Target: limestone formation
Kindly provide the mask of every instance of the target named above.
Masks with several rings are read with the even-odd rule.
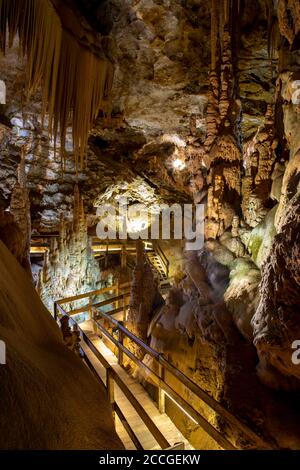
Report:
[[[229,22],[228,2],[224,4],[213,1],[211,17],[212,25],[211,31],[213,47],[211,49],[210,91],[206,122],[207,136],[204,145],[208,158],[210,171],[208,177],[209,188],[208,193],[206,234],[207,238],[215,238],[221,235],[225,230],[231,226],[233,219],[236,214],[235,206],[240,195],[240,165],[241,157],[239,124],[240,120],[240,103],[238,99],[236,78],[234,74],[234,66],[235,58],[233,52],[234,31],[235,26]],[[226,23],[223,22],[226,17]]]
[[[162,302],[159,294],[153,272],[147,257],[145,255],[142,239],[136,242],[136,263],[133,272],[133,277],[131,286],[131,290],[129,310],[126,319],[126,326],[131,332],[144,341],[147,342],[147,333],[153,313],[154,309]],[[130,342],[130,347],[141,360],[144,357],[145,353],[139,346],[132,342]]]
[[[132,274],[131,298],[125,324],[132,333],[151,346],[267,441],[270,448],[300,449],[298,392],[300,383],[299,366],[292,361],[294,342],[300,340],[299,320],[300,128],[300,8],[298,0],[138,0],[66,1],[75,25],[64,16],[62,2],[51,0],[57,7],[64,28],[68,23],[79,43],[79,56],[70,53],[70,65],[61,82],[50,78],[56,63],[68,63],[67,59],[48,61],[56,47],[60,28],[55,28],[52,46],[43,59],[42,43],[37,42],[39,57],[28,82],[28,62],[18,54],[18,37],[0,60],[0,78],[6,85],[6,104],[0,106],[0,237],[23,266],[27,264],[30,245],[30,210],[32,227],[38,234],[60,232],[46,252],[37,288],[46,306],[52,311],[54,300],[101,287],[99,264],[93,256],[88,235],[96,232],[96,208],[108,203],[117,209],[123,196],[131,206],[140,203],[155,212],[160,204],[205,204],[205,242],[203,250],[183,251],[185,240],[158,240],[169,261],[169,276],[161,296],[141,240],[137,241],[135,267],[121,240],[114,241],[118,255],[111,253],[102,258],[107,278]],[[170,385],[210,421],[239,449],[255,448],[253,444],[169,376]],[[217,448],[216,444],[166,397],[166,411],[197,448]],[[93,57],[99,51],[114,67],[114,80],[103,82],[104,75],[95,73]],[[79,330],[71,331],[66,317],[61,324],[66,346],[79,354]],[[157,390],[149,377],[125,359],[124,364],[155,397]],[[124,340],[125,345],[158,374],[157,363],[132,341]],[[85,77],[83,94],[73,79],[67,91],[60,88],[74,72],[76,64]],[[135,227],[148,225],[148,214],[144,213],[132,220]],[[109,89],[111,102],[99,113],[101,98]],[[20,42],[29,53],[32,46],[21,30]],[[78,150],[86,164],[81,172],[77,167]],[[40,111],[45,100],[50,102],[42,121]],[[65,166],[61,167],[60,148],[65,148]],[[16,8],[11,15],[18,27],[20,20]],[[60,141],[54,123],[63,125]],[[36,87],[38,78],[44,78],[42,92]],[[32,85],[32,95],[25,100],[27,85]],[[56,84],[57,88],[49,99],[47,91]],[[0,49],[5,47],[6,39],[2,33]],[[16,31],[10,23],[11,39]],[[68,113],[76,103],[77,112]],[[6,6],[19,2],[2,1]],[[26,148],[20,163],[20,150]]]
[[[26,149],[23,147],[22,152],[21,161],[18,168],[18,178],[12,193],[10,206],[10,210],[19,229],[22,234],[22,239],[19,240],[20,246],[20,252],[22,253],[21,264],[31,275],[30,258],[31,230],[31,219],[30,204],[25,167],[25,155]]]
[[[300,274],[299,270],[300,246],[299,234],[300,218],[299,206],[300,199],[297,193],[289,203],[280,233],[275,237],[271,252],[262,270],[262,281],[260,287],[260,303],[253,319],[254,335],[254,343],[258,351],[260,361],[264,363],[264,367],[258,369],[260,376],[264,383],[274,388],[287,389],[300,388],[300,375],[299,368],[292,360],[292,343],[300,337],[299,310],[300,305],[299,300]],[[269,375],[264,369],[270,369]]]
[[[0,212],[0,238],[10,251],[20,263],[24,260],[24,253],[22,249],[22,243],[24,239],[23,235],[19,227],[16,223],[11,213],[4,211],[1,207]]]
[[[31,233],[31,218],[29,194],[27,186],[25,166],[25,147],[22,151],[21,161],[18,168],[17,180],[12,191],[10,205],[10,211],[5,213],[1,207],[0,221],[1,239],[15,256],[23,267],[31,277],[30,253]]]
[[[38,291],[47,308],[52,312],[54,301],[65,297],[77,295],[81,293],[95,290],[100,287],[100,272],[99,265],[92,252],[90,239],[87,233],[87,221],[84,211],[83,200],[79,192],[78,186],[75,186],[74,195],[74,205],[73,220],[70,222],[65,222],[62,218],[59,238],[52,240],[49,252],[45,256],[43,269],[40,273],[38,284]]]
[[[270,194],[272,170],[276,157],[275,151],[279,141],[275,138],[274,115],[274,106],[268,104],[264,125],[258,129],[256,135],[248,142],[244,145],[244,155],[243,159],[245,171],[245,175],[242,181],[242,209],[245,222],[253,228],[264,218],[268,211],[266,204]]]

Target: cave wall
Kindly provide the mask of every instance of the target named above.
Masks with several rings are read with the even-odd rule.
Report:
[[[111,410],[104,389],[82,361],[66,348],[59,328],[40,300],[28,276],[1,240],[0,243],[0,337],[6,344],[6,364],[0,367],[0,387],[2,407],[0,418],[0,449],[31,449],[36,450],[81,449],[110,450],[123,448],[114,428]]]
[[[299,408],[295,391],[299,391],[299,367],[292,362],[293,342],[299,337],[299,242],[298,238],[299,226],[299,119],[298,78],[299,62],[297,8],[292,2],[278,2],[278,16],[280,32],[288,41],[275,42],[278,32],[264,42],[268,85],[264,87],[264,109],[255,125],[247,114],[239,123],[234,116],[238,134],[234,135],[229,113],[237,100],[243,112],[243,78],[239,83],[239,94],[222,100],[223,86],[227,93],[231,81],[221,82],[226,65],[223,61],[222,73],[212,69],[211,88],[206,117],[206,140],[198,156],[206,160],[209,171],[206,180],[208,187],[206,236],[206,249],[185,261],[186,277],[170,291],[166,304],[151,322],[150,344],[215,397],[224,402],[253,429],[265,437],[272,448],[299,448],[299,434],[297,427]],[[246,448],[253,445],[226,426],[204,408],[203,412],[239,447]],[[173,418],[181,424],[192,441],[201,442],[201,433],[194,430],[172,411]],[[218,264],[212,269],[207,261],[207,249]],[[214,285],[222,294],[217,303],[214,297]],[[252,74],[248,90],[256,87],[256,79]],[[224,283],[217,277],[221,266],[228,271],[223,271]],[[268,55],[273,41],[276,45],[274,55]],[[237,190],[234,199],[230,200],[230,188]],[[292,15],[294,19],[287,22],[286,15]],[[214,445],[206,440],[207,449]],[[148,364],[152,364],[151,358],[145,358]],[[224,38],[223,48],[229,47]],[[250,4],[245,2],[245,13]],[[273,21],[276,11],[272,9]]]
[[[299,107],[297,85],[299,78],[299,3],[292,0],[273,2],[243,0],[237,14],[235,28],[227,28],[220,6],[229,2],[211,2],[217,9],[211,12],[209,2],[202,0],[119,1],[105,2],[110,34],[107,53],[114,59],[115,68],[110,119],[100,113],[90,133],[86,169],[78,174],[78,179],[88,210],[88,225],[94,222],[94,206],[124,193],[133,202],[144,198],[150,205],[154,201],[205,202],[207,219],[206,249],[185,261],[184,276],[170,292],[165,306],[151,318],[151,312],[147,312],[150,331],[149,342],[216,398],[222,400],[252,427],[266,437],[272,446],[283,448],[299,448],[299,432],[296,425],[300,410],[292,393],[299,390],[299,370],[291,361],[293,339],[298,339],[299,331]],[[22,115],[20,90],[24,81],[24,64],[17,56],[15,47],[1,61],[0,79],[6,80],[8,91],[7,106],[1,109],[1,204],[7,207],[16,179],[16,170],[23,142],[32,141],[25,157],[33,226],[39,230],[57,230],[61,213],[71,218],[76,173],[70,149],[65,174],[61,174],[61,161],[38,118],[42,98],[37,94],[28,102]],[[240,447],[251,447],[251,443],[247,442],[204,409],[205,413]],[[174,169],[172,163],[176,157],[185,164],[182,171]],[[94,1],[82,7],[90,18]],[[199,442],[196,429],[187,430]],[[284,421],[284,431],[279,427]]]

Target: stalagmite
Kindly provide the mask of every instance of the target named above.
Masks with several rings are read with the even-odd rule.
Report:
[[[265,116],[264,125],[259,128],[255,136],[248,142],[244,146],[244,162],[245,174],[242,180],[242,207],[244,219],[250,227],[255,227],[258,223],[262,221],[268,211],[268,209],[265,204],[269,197],[271,185],[271,179],[273,166],[276,158],[275,150],[278,144],[275,134],[274,123],[274,106],[269,103]]]
[[[207,135],[204,145],[210,169],[208,177],[209,186],[208,190],[207,219],[206,234],[207,238],[215,238],[223,233],[232,223],[240,193],[241,152],[239,131],[240,111],[240,105],[238,100],[236,78],[233,71],[232,40],[230,32],[232,26],[229,22],[229,8],[227,2],[222,9],[218,10],[214,1],[212,1],[212,31],[218,31],[218,42],[216,37],[212,38],[210,84],[209,98],[206,122],[207,126]],[[218,56],[218,43],[220,48],[220,56]],[[220,64],[217,57],[220,57]]]
[[[138,240],[136,243],[136,264],[133,273],[133,278],[131,288],[130,305],[126,320],[126,326],[130,331],[147,343],[147,333],[153,311],[157,305],[161,302],[161,300],[150,264],[144,252],[144,248],[142,240]],[[132,342],[130,342],[130,347],[141,360],[144,357],[145,353],[139,346]]]
[[[86,217],[84,213],[83,202],[77,184],[74,190],[74,209],[72,221],[67,222],[62,217],[59,238],[52,240],[49,252],[45,253],[44,266],[40,274],[38,285],[38,290],[41,297],[48,309],[52,312],[54,301],[64,297],[77,295],[83,292],[95,290],[100,286],[100,271],[98,263],[94,257],[87,231],[87,224]]]
[[[22,254],[21,264],[31,276],[30,257],[31,231],[31,219],[29,193],[27,187],[25,165],[25,159],[26,149],[24,146],[22,149],[21,161],[18,167],[18,177],[12,193],[10,206],[10,210],[19,229],[22,237],[19,241],[20,247],[20,251]]]

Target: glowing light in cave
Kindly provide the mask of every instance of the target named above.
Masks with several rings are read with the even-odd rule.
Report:
[[[169,135],[171,134],[166,134],[162,137],[162,141],[165,142],[170,142],[174,143],[176,147],[181,148],[187,147],[186,146],[186,142],[179,136],[175,134]]]
[[[174,160],[172,164],[174,169],[179,170],[183,170],[186,166],[184,161],[178,158]]]
[[[126,215],[126,221],[127,229],[129,233],[137,233],[142,231],[148,228],[149,224],[148,213],[146,206],[142,204],[134,204],[128,207],[128,211]]]

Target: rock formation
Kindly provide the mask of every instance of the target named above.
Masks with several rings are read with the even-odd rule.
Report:
[[[100,272],[99,265],[94,256],[91,248],[90,239],[87,233],[87,223],[82,198],[79,192],[78,186],[75,186],[74,193],[74,209],[72,222],[65,222],[62,218],[59,239],[52,239],[50,250],[45,254],[44,265],[39,277],[38,285],[37,289],[44,303],[52,313],[54,301],[63,298],[94,290],[100,287]]]
[[[238,98],[238,85],[235,70],[236,59],[233,45],[236,38],[236,23],[237,19],[235,11],[229,12],[229,3],[213,1],[211,13],[211,34],[212,40],[211,55],[210,88],[206,122],[207,135],[204,145],[206,155],[205,159],[210,170],[207,181],[209,185],[208,193],[206,234],[207,238],[216,238],[232,225],[233,218],[236,213],[235,207],[240,195],[240,166],[241,162],[240,133],[240,102]]]
[[[31,221],[30,204],[25,167],[25,148],[22,149],[21,161],[18,168],[18,178],[12,193],[10,206],[10,210],[19,229],[22,234],[22,238],[19,242],[20,246],[20,252],[22,253],[22,257],[20,260],[21,265],[31,274],[30,257],[31,231]]]
[[[245,174],[242,180],[242,204],[243,216],[246,223],[252,227],[254,227],[263,220],[268,211],[266,204],[269,198],[270,192],[272,171],[276,157],[275,151],[278,143],[275,138],[274,115],[274,105],[269,104],[267,109],[264,125],[258,129],[256,135],[250,141],[245,144],[243,160],[245,170]]]
[[[10,205],[10,211],[5,213],[1,207],[0,223],[1,229],[1,239],[15,256],[23,267],[31,277],[30,253],[31,235],[31,219],[29,193],[27,187],[25,164],[25,147],[22,151],[21,161],[18,167],[17,180],[12,191]]]
[[[281,189],[278,207],[276,211],[274,223],[277,232],[269,255],[262,267],[262,279],[260,287],[260,301],[256,312],[253,318],[254,340],[260,359],[258,373],[263,382],[273,388],[288,390],[299,389],[299,370],[292,360],[292,345],[299,335],[298,319],[299,303],[299,197],[299,163],[300,151],[299,130],[300,122],[299,117],[300,101],[292,99],[296,90],[293,85],[295,78],[294,72],[290,71],[280,75],[278,82],[279,91],[286,103],[283,107],[284,133],[289,153],[289,159],[286,163],[285,171],[281,177]],[[282,8],[283,2],[279,2]]]
[[[122,444],[115,432],[110,408],[104,391],[87,367],[63,344],[61,332],[43,305],[27,275],[0,240],[0,296],[1,314],[0,337],[7,345],[7,364],[0,367],[0,390],[3,409],[0,416],[0,428],[5,431],[0,434],[0,449],[45,449],[49,450],[62,449],[123,449]]]
[[[94,234],[97,206],[109,202],[116,208],[122,195],[132,204],[143,203],[148,209],[162,203],[203,203],[205,207],[205,247],[202,251],[178,254],[168,240],[163,240],[169,257],[172,286],[163,303],[139,240],[126,325],[130,331],[152,346],[265,439],[272,448],[300,449],[299,407],[296,401],[300,383],[299,365],[292,362],[293,342],[300,339],[299,323],[300,91],[300,9],[298,0],[181,0],[123,0],[88,2],[68,0],[68,10],[78,13],[76,33],[82,60],[82,30],[86,36],[86,48],[92,51],[100,33],[103,58],[114,64],[114,79],[111,85],[111,103],[97,115],[100,92],[89,107],[88,85],[82,98],[73,79],[71,83],[75,95],[65,94],[70,108],[80,99],[79,108],[90,110],[82,122],[79,114],[64,115],[61,108],[54,122],[63,121],[63,139],[52,139],[54,103],[43,123],[40,115],[45,98],[37,88],[26,101],[26,59],[18,56],[18,39],[0,60],[0,79],[6,83],[6,104],[0,107],[0,237],[21,262],[26,264],[30,232],[28,195],[23,180],[25,163],[33,228],[40,233],[60,230],[60,237],[53,241],[40,276],[38,288],[43,301],[52,310],[54,300],[99,287],[100,272],[89,245],[87,228]],[[246,439],[174,382],[173,386],[239,448],[253,448],[254,444]],[[197,447],[214,448],[216,444],[169,403],[169,413]],[[155,367],[153,360],[131,341],[127,346],[150,366]],[[62,326],[66,342],[72,350],[76,334],[72,335],[65,319]],[[84,196],[86,214],[76,185],[74,215],[72,219],[73,190],[77,181]],[[80,70],[86,78],[91,64],[84,53]],[[49,64],[40,63],[40,75],[49,78]],[[87,166],[78,172],[78,150]],[[65,164],[63,173],[59,151],[65,149]],[[74,76],[74,55],[71,69],[63,78]],[[20,150],[26,143],[27,149],[20,163]],[[6,211],[10,202],[16,220]],[[75,127],[75,152],[72,146],[74,134],[69,124]],[[148,376],[140,379],[149,389]],[[62,4],[57,14],[64,16]],[[0,47],[6,46],[3,35]]]
[[[300,374],[299,367],[292,362],[292,344],[300,335],[299,312],[299,293],[300,275],[299,271],[300,247],[299,233],[300,219],[300,196],[298,192],[292,199],[282,221],[282,228],[279,234],[275,236],[271,251],[262,269],[262,280],[260,286],[260,302],[253,318],[254,336],[254,343],[258,351],[260,361],[258,372],[263,382],[272,387],[282,389],[300,389]]]
[[[144,252],[144,248],[142,240],[138,240],[136,243],[136,263],[133,272],[133,277],[131,287],[131,291],[129,308],[126,319],[126,327],[134,334],[147,343],[147,334],[153,312],[162,300],[159,294],[157,286],[151,266]],[[133,350],[137,357],[140,359],[144,358],[145,353],[142,348],[130,341],[130,349]]]

